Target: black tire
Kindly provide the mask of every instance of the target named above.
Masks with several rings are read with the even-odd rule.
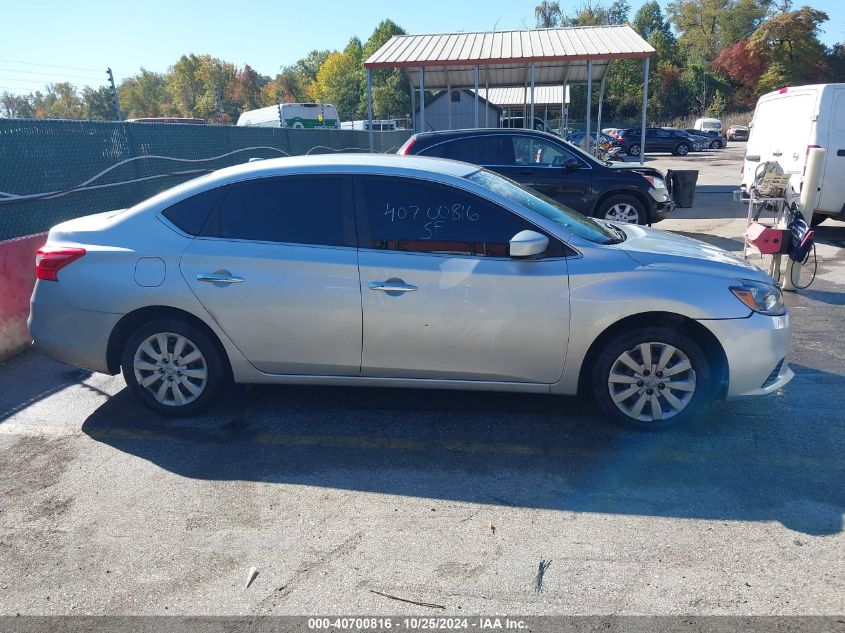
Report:
[[[715,140],[711,142],[710,147],[712,149],[719,149],[723,146],[722,145],[721,141],[717,140]]]
[[[674,153],[676,155],[685,156],[689,153],[690,149],[689,145],[685,143],[681,143],[676,146]]]
[[[697,417],[715,397],[717,384],[708,360],[698,344],[682,331],[671,327],[649,326],[618,334],[605,344],[596,359],[591,371],[592,388],[594,397],[603,414],[616,423],[632,428],[648,430],[657,430],[684,424]],[[626,352],[633,352],[630,356],[639,366],[644,366],[642,353],[638,358],[635,348],[644,343],[655,343],[669,345],[680,351],[686,357],[693,373],[688,370],[677,374],[679,386],[693,382],[694,390],[680,411],[662,419],[654,420],[643,420],[632,417],[615,404],[610,389],[615,389],[618,398],[627,389],[639,389],[622,401],[621,406],[633,412],[642,395],[639,391],[649,389],[649,384],[610,384],[610,376],[612,369],[617,377],[619,373],[619,358]],[[672,407],[666,395],[673,397],[677,401],[685,399],[688,392],[667,388],[673,378],[664,378],[662,373],[644,370],[645,376],[643,380],[655,381],[655,385],[651,385],[652,393],[657,394],[658,406],[668,408],[661,414],[671,413]],[[651,395],[645,394],[646,401],[642,408],[643,415],[647,417],[655,413],[651,403]],[[665,367],[670,370],[682,365],[671,361]],[[658,366],[652,355],[652,371]],[[650,347],[653,352],[664,348]],[[629,368],[633,378],[638,376]]]
[[[641,151],[641,146],[638,144],[633,144],[628,147],[627,154],[630,156],[639,156]]]
[[[593,215],[598,218],[616,221],[624,222],[628,221],[623,219],[618,215],[625,210],[629,213],[635,212],[637,217],[636,222],[630,221],[629,223],[642,225],[648,223],[647,213],[644,206],[640,200],[633,196],[625,194],[609,195],[609,197],[600,201]]]
[[[122,373],[129,389],[145,406],[163,415],[175,417],[182,417],[197,414],[209,406],[217,395],[227,375],[224,364],[216,344],[206,332],[187,322],[177,318],[156,320],[142,325],[127,337],[121,355]],[[136,370],[135,365],[136,353],[140,354],[139,363],[158,366],[159,359],[140,350],[143,343],[160,334],[165,335],[168,352],[172,357],[179,336],[186,339],[181,358],[188,360],[197,350],[201,358],[179,365],[167,362],[168,368],[155,371],[144,368]],[[172,404],[159,401],[151,390],[156,387],[162,388],[166,379],[170,384],[165,390],[165,400],[174,400]],[[206,377],[204,383],[194,376],[189,377],[181,372],[192,372],[196,374],[203,371]],[[157,342],[150,343],[152,352],[161,352],[161,345]],[[177,390],[181,395],[181,400],[190,400],[184,404],[177,403]],[[140,380],[156,380],[147,386],[141,384]],[[189,389],[200,390],[198,395],[191,394]],[[191,384],[182,386],[186,382]]]

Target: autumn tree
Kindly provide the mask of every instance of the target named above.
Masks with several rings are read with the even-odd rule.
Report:
[[[353,47],[351,51],[348,46],[344,52],[334,52],[329,55],[318,71],[315,86],[315,94],[319,101],[335,105],[342,120],[349,120],[354,118],[358,112],[361,101],[360,58]]]
[[[770,56],[767,50],[762,50],[756,55],[752,55],[749,49],[749,39],[744,39],[721,51],[713,62],[713,69],[727,79],[733,87],[733,99],[734,104],[751,108],[756,103],[756,89],[761,77],[771,62]]]

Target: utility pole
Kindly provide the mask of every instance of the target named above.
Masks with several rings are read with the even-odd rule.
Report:
[[[107,72],[110,84],[112,96],[112,102],[115,110],[116,120],[121,121],[122,119],[122,114],[120,109],[118,97],[114,80],[113,75],[111,67],[107,68]]]

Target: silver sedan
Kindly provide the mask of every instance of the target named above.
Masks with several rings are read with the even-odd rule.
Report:
[[[265,160],[225,169],[170,189],[131,208],[79,218],[54,227],[38,257],[29,325],[37,346],[53,358],[99,372],[122,373],[131,391],[145,404],[161,414],[187,415],[207,407],[229,382],[503,390],[530,393],[593,394],[600,408],[614,420],[647,428],[665,427],[695,416],[713,398],[768,394],[786,384],[793,375],[787,364],[791,325],[779,291],[768,275],[731,254],[698,241],[650,228],[590,219],[498,175],[464,163],[429,158],[375,155],[336,155]]]

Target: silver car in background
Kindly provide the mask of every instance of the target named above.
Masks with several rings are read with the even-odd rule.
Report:
[[[162,414],[189,415],[206,407],[228,382],[447,388],[562,394],[592,393],[603,412],[615,420],[647,428],[665,427],[696,415],[713,398],[767,394],[783,386],[793,377],[787,363],[791,323],[773,279],[741,259],[707,244],[656,229],[592,220],[498,175],[465,163],[429,158],[376,155],[334,155],[266,160],[224,169],[170,189],[127,210],[84,217],[55,226],[38,257],[29,325],[37,345],[50,357],[97,372],[122,373],[131,391],[146,405]]]

